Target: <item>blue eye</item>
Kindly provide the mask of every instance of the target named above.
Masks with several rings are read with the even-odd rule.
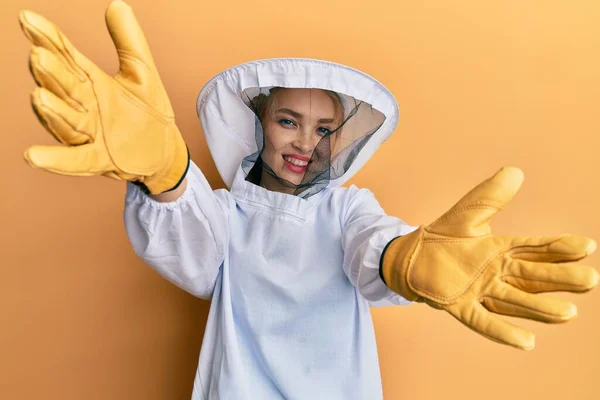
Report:
[[[281,125],[288,126],[294,125],[294,122],[288,119],[282,119],[278,121]]]
[[[321,127],[317,129],[319,130],[318,131],[323,134],[325,135],[329,135],[333,133],[332,131],[327,128]]]

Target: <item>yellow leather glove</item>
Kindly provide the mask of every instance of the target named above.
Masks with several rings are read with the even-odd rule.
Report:
[[[131,8],[123,1],[112,1],[106,13],[106,23],[116,48],[121,68],[114,78],[109,76],[81,54],[55,25],[41,16],[29,11],[21,11],[20,18],[22,30],[33,45],[30,57],[30,69],[39,86],[32,93],[33,109],[47,130],[65,146],[31,146],[23,156],[31,166],[60,174],[80,176],[103,175],[116,179],[132,181],[145,186],[151,194],[157,194],[176,188],[184,178],[189,164],[189,157],[186,145],[175,123],[173,110],[156,68],[148,44]]]
[[[574,236],[538,237],[503,237],[491,235],[489,221],[500,210],[513,199],[523,180],[522,171],[516,168],[503,168],[492,177],[474,188],[453,207],[434,222],[390,242],[383,256],[382,275],[389,288],[409,300],[423,302],[437,309],[445,310],[469,328],[492,340],[522,349],[533,349],[535,340],[532,333],[505,321],[493,313],[531,319],[548,323],[564,322],[576,316],[576,307],[572,303],[535,294],[554,291],[585,292],[597,285],[600,275],[591,267],[568,265],[564,263],[580,260],[594,252],[597,244],[590,238]]]

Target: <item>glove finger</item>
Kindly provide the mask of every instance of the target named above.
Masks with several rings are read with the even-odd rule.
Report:
[[[107,27],[117,51],[119,57],[121,74],[129,78],[138,83],[143,83],[148,80],[147,73],[154,75],[158,73],[147,41],[140,25],[132,9],[129,5],[122,1],[117,0],[112,2],[107,9],[105,17]],[[141,64],[146,68],[139,68]]]
[[[523,174],[520,169],[512,167],[506,167],[501,169],[494,175],[481,183],[464,196],[447,212],[427,227],[427,230],[437,234],[454,237],[477,237],[490,233],[489,220],[500,210],[512,200],[520,188],[523,180]]]
[[[21,28],[27,38],[31,41],[33,45],[45,48],[51,52],[81,81],[87,81],[87,76],[86,71],[90,70],[93,64],[75,48],[64,34],[59,30],[57,26],[42,16],[31,11],[25,10],[20,12],[19,19]]]
[[[486,309],[483,305],[474,301],[467,304],[459,303],[446,307],[445,310],[466,326],[483,336],[496,342],[525,350],[532,350],[535,346],[535,338],[534,334],[522,328],[503,320]]]
[[[32,146],[25,152],[24,157],[30,166],[63,175],[86,176],[96,175],[107,171],[106,163],[100,163],[100,158],[94,144],[87,144],[80,146]]]
[[[594,253],[597,246],[595,241],[587,237],[581,236],[561,235],[563,236],[545,237],[515,237],[507,238],[510,243],[511,250],[508,252],[512,258],[539,262],[570,262],[580,260]]]
[[[523,292],[503,282],[499,282],[482,299],[483,305],[489,310],[495,313],[534,320],[547,323],[560,323],[565,322],[577,316],[577,308],[573,303],[540,295]]]
[[[594,268],[586,266],[569,265],[554,263],[548,263],[534,262],[522,260],[511,260],[504,269],[500,279],[514,287],[530,293],[535,293],[565,291],[569,292],[580,293],[586,292],[594,288],[598,283],[600,279],[600,275]]]
[[[74,109],[82,112],[86,110],[81,103],[77,100],[77,95],[82,84],[72,72],[51,52],[39,46],[34,46],[31,51],[30,58],[30,69],[33,76],[38,85],[47,89],[66,102]]]
[[[66,103],[51,92],[43,88],[36,88],[31,95],[31,100],[34,111],[42,123],[51,134],[60,142],[64,144],[74,145],[78,145],[91,142],[93,138],[87,126],[89,122],[87,115],[74,110]]]

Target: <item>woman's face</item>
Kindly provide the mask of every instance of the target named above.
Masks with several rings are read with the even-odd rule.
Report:
[[[274,172],[277,176],[296,185],[301,183],[316,146],[322,140],[330,140],[329,136],[341,125],[343,117],[343,111],[340,104],[334,100],[334,95],[319,89],[302,89],[280,88],[273,93],[268,106],[262,117],[262,124],[264,135],[264,147],[262,155],[263,160]],[[272,178],[267,177],[263,171],[262,185],[271,190],[283,192],[294,190],[283,188]]]

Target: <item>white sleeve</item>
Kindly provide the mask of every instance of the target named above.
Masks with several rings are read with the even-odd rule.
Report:
[[[405,235],[417,229],[406,224],[398,218],[386,215],[371,191],[351,186],[348,190],[348,198],[345,217],[343,221],[342,245],[344,252],[344,271],[352,283],[372,306],[381,306],[411,304],[411,302],[390,290],[381,278],[379,273],[381,255],[389,242],[397,237]]]
[[[155,201],[133,184],[127,183],[124,217],[127,234],[136,254],[163,277],[179,287],[195,296],[206,299],[211,297],[219,270],[224,258],[228,240],[227,226],[227,201],[222,199],[213,191],[200,169],[191,161],[187,176],[187,186],[182,196],[172,202],[163,203]]]

